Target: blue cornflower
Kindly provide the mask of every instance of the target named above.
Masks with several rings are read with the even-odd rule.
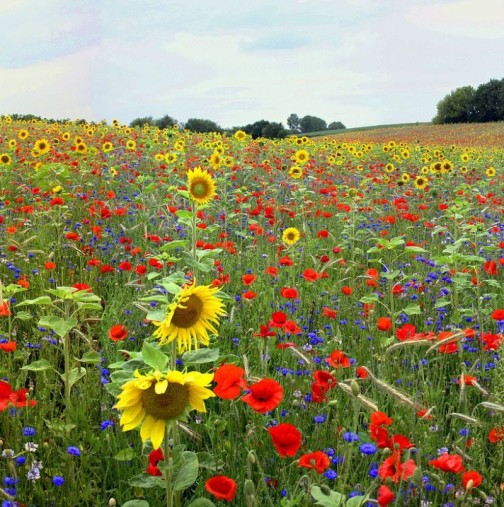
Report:
[[[351,432],[345,432],[343,435],[344,440],[347,442],[355,442],[359,441],[359,437],[357,433]]]
[[[67,449],[68,454],[75,456],[80,456],[81,454],[81,452],[79,448],[75,446],[69,446]]]
[[[332,470],[326,470],[323,475],[328,479],[330,480],[334,480],[338,477],[338,473],[336,471]]]
[[[360,445],[359,449],[362,454],[368,455],[372,455],[376,453],[377,452],[377,448],[374,444],[370,443],[364,443]]]
[[[63,485],[65,481],[63,477],[61,476],[54,476],[52,480],[53,485],[59,487]]]
[[[23,436],[28,437],[35,435],[36,430],[32,427],[26,426],[28,427],[24,427],[22,431],[23,435]]]
[[[320,424],[324,423],[326,421],[327,417],[325,414],[321,414],[314,417],[314,419],[313,419],[315,423]]]

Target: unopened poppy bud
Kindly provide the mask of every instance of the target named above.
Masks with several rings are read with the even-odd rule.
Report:
[[[467,483],[465,487],[466,490],[470,490],[472,489],[474,485],[474,482],[471,478]]]
[[[249,479],[246,479],[244,485],[244,492],[247,497],[254,497],[255,495],[255,487],[253,481]]]
[[[423,483],[423,475],[422,468],[419,466],[418,466],[413,473],[412,482],[417,485],[422,485]]]
[[[485,501],[485,503],[487,502],[488,498],[487,494],[483,491],[482,490],[478,490],[478,493],[481,499]]]
[[[353,379],[350,383],[352,394],[356,397],[360,395],[360,387],[357,381]]]
[[[109,502],[108,503],[108,507],[116,507],[117,505],[117,503],[115,499],[114,498],[110,498]]]
[[[136,498],[140,498],[144,496],[144,492],[143,488],[137,487],[135,487],[133,493]]]
[[[252,451],[251,450],[248,454],[247,459],[251,464],[255,464],[256,462],[256,457],[254,452]]]
[[[319,486],[321,491],[324,495],[330,496],[331,492],[331,490],[327,485],[323,484]]]

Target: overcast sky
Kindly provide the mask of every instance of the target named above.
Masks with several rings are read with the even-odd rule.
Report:
[[[341,120],[347,127],[432,120],[439,99],[457,87],[484,83],[493,78],[504,78],[504,0],[184,0],[0,0],[0,114],[30,113],[49,118],[84,118],[90,121],[117,119],[126,124],[136,117],[151,116],[158,118],[167,114],[182,122],[192,117],[210,119],[225,127],[240,126],[262,119],[285,123],[290,113],[317,115],[328,122]]]

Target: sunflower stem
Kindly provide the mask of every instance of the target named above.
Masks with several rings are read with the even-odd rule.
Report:
[[[163,450],[165,466],[165,483],[166,499],[166,503],[167,507],[173,507],[173,500],[172,477],[172,470],[170,466],[170,451],[169,440],[171,425],[166,425],[165,430],[165,436],[163,444]]]

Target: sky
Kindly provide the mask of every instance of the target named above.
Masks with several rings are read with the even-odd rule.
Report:
[[[262,119],[285,123],[290,114],[319,116],[328,122],[341,121],[348,127],[430,121],[436,113],[437,103],[449,92],[461,86],[475,86],[504,76],[504,0],[256,0],[249,2],[234,0],[29,0],[0,0],[0,114],[20,113],[56,119],[117,120],[127,125],[135,118],[149,116],[159,118],[166,114],[183,123],[190,118],[211,119],[224,128],[246,125]]]

